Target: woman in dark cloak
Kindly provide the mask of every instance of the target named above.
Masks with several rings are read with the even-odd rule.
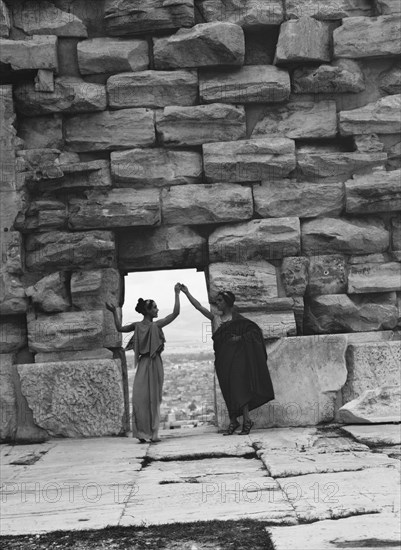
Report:
[[[235,297],[231,291],[222,291],[218,293],[215,302],[220,314],[214,314],[200,304],[190,293],[185,285],[181,285],[181,291],[186,295],[193,306],[212,322],[212,328],[214,347],[216,372],[221,390],[229,413],[230,423],[224,435],[232,435],[240,425],[238,421],[238,416],[243,416],[243,425],[240,435],[248,435],[253,425],[248,412],[274,399],[274,393],[267,365],[267,355],[262,332],[258,325],[240,314],[234,305]]]

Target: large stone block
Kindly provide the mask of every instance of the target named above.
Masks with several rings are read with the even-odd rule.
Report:
[[[255,126],[252,133],[252,137],[273,136],[281,136],[293,139],[322,138],[332,138],[336,136],[337,132],[337,113],[335,101],[300,101],[296,100],[279,107],[275,106],[270,106],[264,109],[262,114]]]
[[[278,295],[276,267],[270,263],[265,261],[260,261],[256,262],[236,263],[227,262],[219,263],[213,263],[209,265],[209,293],[213,295],[225,288],[229,288],[236,295],[236,305],[240,308],[244,309],[255,308],[264,308],[270,297],[275,299]]]
[[[349,152],[331,152],[317,147],[312,149],[300,148],[297,152],[297,164],[301,174],[307,181],[317,181],[323,179],[336,182],[345,181],[351,178],[354,174],[370,172],[375,167],[384,167],[387,159],[387,154],[383,152],[371,153]]]
[[[27,309],[28,303],[24,288],[18,276],[7,271],[7,267],[0,270],[0,315],[16,315],[25,313]]]
[[[253,206],[252,191],[250,187],[245,187],[234,184],[194,184],[196,185],[175,186],[162,192],[162,215],[163,223],[167,225],[192,225],[240,221],[251,219],[253,215]]]
[[[206,249],[206,240],[189,227],[171,226],[173,227],[162,227],[149,230],[148,229],[125,231],[119,236],[119,267],[123,270],[142,270],[174,268],[180,269],[207,266]]]
[[[375,170],[372,174],[356,177],[352,180],[345,182],[346,204],[346,211],[349,213],[371,213],[401,210],[401,170],[396,170],[388,172],[379,170]]]
[[[307,16],[303,16],[298,19],[292,19],[283,23],[280,28],[280,33],[276,51],[275,64],[302,62],[328,62],[331,60],[330,43],[331,39],[330,28],[327,24]]]
[[[285,338],[289,336],[296,336],[297,332],[294,311],[288,311],[268,312],[262,311],[247,311],[244,315],[259,326],[265,340],[281,338]]]
[[[13,70],[36,69],[46,69],[58,72],[57,43],[57,36],[37,36],[29,37],[23,40],[16,40],[0,39],[0,63],[6,65],[10,65]]]
[[[344,294],[347,290],[347,266],[345,257],[341,255],[318,255],[309,257],[308,278],[308,284],[307,291],[309,295]]]
[[[347,93],[358,93],[365,90],[365,82],[363,72],[357,62],[349,59],[337,59],[330,65],[323,64],[317,67],[304,67],[295,69],[293,76],[293,87],[294,93],[304,94]]]
[[[135,186],[142,187],[150,186],[159,187],[174,185],[193,184],[201,181],[203,168],[201,154],[191,151],[174,151],[161,148],[147,149],[137,148],[131,150],[115,152],[111,152],[111,168],[113,179],[119,187],[130,187],[134,184]]]
[[[320,0],[318,3],[313,0],[285,0],[286,12],[286,17],[290,19],[299,18],[305,16],[313,17],[319,20],[330,20],[335,21],[349,17],[362,16],[371,16],[373,12],[372,6],[370,0],[337,0],[334,2],[331,0]]]
[[[339,124],[340,132],[344,135],[367,134],[377,133],[380,134],[395,134],[400,132],[401,122],[401,94],[396,95],[391,95],[357,109],[339,112]]]
[[[42,165],[32,174],[27,175],[27,179],[29,183],[29,188],[41,193],[76,192],[80,192],[88,190],[105,190],[112,187],[109,161],[105,160],[96,160],[87,162],[72,162],[68,164],[62,164],[56,161],[55,166],[50,163],[50,168],[51,172],[57,169],[57,177],[46,177],[48,165]]]
[[[53,115],[48,116],[34,117],[25,118],[23,117],[19,117],[18,132],[23,141],[25,149],[36,149],[55,148],[62,149],[64,145],[64,141],[61,116]]]
[[[82,41],[77,44],[77,49],[79,70],[82,75],[99,74],[110,74],[121,73],[127,71],[141,71],[147,69],[149,65],[149,60],[148,45],[146,40],[127,40],[115,38],[101,37]]]
[[[72,361],[94,359],[113,359],[113,351],[105,348],[100,348],[92,350],[66,351],[53,352],[41,353],[35,353],[35,363],[40,363]]]
[[[14,356],[11,354],[0,353],[0,358],[0,442],[7,441],[14,441],[18,423],[17,418],[17,401],[14,386],[12,369]]]
[[[308,269],[309,259],[301,256],[296,256],[292,257],[284,257],[281,266],[281,277],[286,296],[304,296],[308,282]]]
[[[347,340],[345,335],[329,335],[317,338],[313,336],[308,337],[284,338],[267,347],[269,369],[275,393],[275,399],[272,403],[265,405],[257,411],[256,425],[260,427],[285,426],[304,426],[333,421],[335,417],[337,396],[346,380],[347,373],[345,359]]]
[[[0,346],[2,354],[6,354],[14,352],[26,346],[27,341],[26,322],[25,317],[21,316],[4,316],[0,323]]]
[[[244,62],[245,48],[244,35],[241,27],[231,23],[214,22],[199,24],[191,29],[181,29],[175,34],[166,38],[154,38],[154,60],[156,69],[181,68],[216,66],[241,66]]]
[[[106,302],[119,306],[121,287],[121,277],[119,271],[112,268],[102,269],[73,272],[71,276],[71,296],[72,304],[76,307],[83,310],[103,309]]]
[[[156,117],[156,129],[162,143],[166,146],[174,147],[191,146],[220,141],[235,141],[246,137],[246,121],[244,107],[237,107],[218,103],[213,104],[185,107],[171,106],[164,109],[162,113],[158,113]]]
[[[358,398],[354,399],[339,409],[339,417],[342,422],[352,424],[387,423],[396,422],[401,423],[401,390],[400,386],[388,386],[383,384],[378,388],[367,390],[361,394]]]
[[[69,286],[66,274],[61,272],[56,272],[42,278],[33,285],[26,288],[26,295],[31,298],[33,304],[41,311],[49,313],[63,312],[69,310],[71,306],[71,301],[69,297]]]
[[[261,186],[255,185],[253,188],[255,211],[260,217],[278,217],[297,216],[301,218],[306,218],[327,215],[337,215],[341,213],[344,203],[344,195],[343,184],[337,184],[331,183],[327,184],[301,183],[289,180],[282,181],[262,182]]]
[[[106,90],[105,86],[98,84],[87,83],[80,79],[73,77],[60,77],[55,80],[55,88],[54,92],[45,92],[37,91],[32,82],[21,84],[15,89],[16,107],[17,111],[27,116],[33,116],[62,113],[77,113],[84,112],[101,111],[105,110],[107,105]]]
[[[401,14],[401,5],[400,0],[375,0],[376,7],[378,11],[381,15],[390,15]]]
[[[20,376],[22,392],[33,412],[36,425],[45,430],[50,436],[75,437],[86,437],[120,435],[123,431],[124,402],[120,361],[107,359],[64,362],[41,363],[18,365],[18,372]]]
[[[387,263],[367,263],[359,265],[355,265],[350,267],[348,278],[348,294],[356,293],[358,294],[365,293],[375,293],[382,292],[401,291],[401,263],[397,262],[391,262]]]
[[[303,253],[309,256],[334,253],[359,254],[379,253],[387,250],[389,246],[389,233],[384,224],[380,219],[371,219],[367,218],[357,219],[319,218],[317,219],[303,222],[302,227],[302,247]]]
[[[69,37],[86,38],[88,34],[86,27],[79,18],[69,11],[67,12],[59,9],[49,1],[43,0],[37,0],[34,2],[28,2],[25,0],[13,0],[12,6],[13,26],[22,31],[28,35],[54,35],[62,37]]]
[[[401,94],[401,67],[398,61],[391,68],[385,71],[380,74],[380,79],[379,83],[380,89],[388,94]],[[401,2],[399,2],[400,7],[401,6]]]
[[[250,260],[258,260],[277,259],[298,254],[300,249],[300,231],[298,218],[275,218],[273,219],[253,220],[243,223],[224,226],[215,230],[209,237],[209,253],[211,262],[233,262],[237,263]]]
[[[115,245],[113,233],[106,231],[70,232],[55,231],[48,233],[42,233],[28,236],[26,242],[26,266],[29,270],[45,272],[59,270],[69,270],[78,268],[89,269],[96,267],[112,267],[115,261]]]
[[[69,227],[74,230],[81,229],[88,229],[139,226],[152,226],[160,224],[160,208],[159,191],[154,189],[143,189],[139,190],[129,189],[113,189],[106,195],[95,192],[88,194],[86,199],[75,198],[69,199]]]
[[[343,402],[346,403],[361,396],[366,390],[374,390],[379,387],[384,386],[399,386],[400,381],[399,374],[399,368],[401,360],[401,341],[389,341],[387,342],[381,342],[354,344],[350,345],[347,350],[347,364],[348,374],[347,381],[342,391],[343,397]]]
[[[5,4],[3,0],[0,0],[0,37],[5,38],[9,36],[11,24],[9,11],[7,5]]]
[[[116,109],[130,107],[140,107],[161,108],[174,105],[193,105],[197,103],[198,89],[198,77],[196,71],[187,71],[183,70],[169,71],[159,71],[150,70],[134,73],[125,73],[116,75],[109,78],[107,82],[107,90],[109,103],[110,107]]]
[[[232,23],[239,25],[245,29],[253,29],[268,25],[280,25],[284,19],[284,15],[282,2],[275,0],[241,0],[241,2],[234,0],[200,0],[197,6],[201,14],[207,22],[220,21]]]
[[[19,213],[14,223],[14,228],[22,232],[27,233],[33,231],[49,231],[53,229],[65,229],[68,216],[65,203],[64,202],[55,200],[44,199],[30,202],[26,210]]]
[[[378,17],[353,17],[344,20],[342,26],[334,30],[333,36],[335,57],[356,58],[370,58],[391,56],[395,56],[401,54],[401,44],[398,38],[401,31],[401,21],[400,17],[394,16],[382,16]]]
[[[82,152],[87,151],[107,151],[115,149],[127,149],[139,146],[143,147],[153,145],[155,141],[154,114],[150,109],[138,108],[140,109],[127,109],[115,111],[107,111],[99,113],[74,116],[65,121],[64,127],[66,142],[70,150]]]
[[[222,72],[223,71],[205,70],[200,73],[199,91],[201,101],[205,103],[219,102],[230,103],[275,103],[285,101],[289,99],[291,88],[289,72],[271,65],[248,65],[239,69]]]
[[[226,143],[224,142],[203,145],[205,175],[209,182],[237,182],[271,180],[277,180],[287,176],[295,167],[295,143],[288,138],[263,138]]]
[[[126,0],[107,0],[105,4],[105,24],[107,33],[114,36],[119,36],[137,34],[141,34],[163,30],[172,30],[184,27],[191,27],[195,24],[194,5],[193,0],[177,0],[173,2],[165,2],[162,0],[136,0],[133,2],[126,2]]]
[[[305,318],[308,330],[312,333],[318,334],[344,332],[360,332],[393,329],[397,325],[398,313],[395,293],[382,293],[384,294],[359,295],[346,296],[346,294],[326,295],[309,298],[306,304]]]

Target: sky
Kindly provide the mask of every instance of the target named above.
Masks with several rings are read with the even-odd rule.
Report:
[[[125,300],[123,308],[123,325],[132,322],[142,320],[142,316],[135,311],[138,298],[152,299],[157,303],[159,310],[159,319],[171,313],[174,305],[174,286],[177,282],[184,283],[188,288],[193,296],[204,306],[209,308],[205,276],[203,272],[198,272],[194,269],[187,269],[183,270],[175,270],[129,273],[125,278]],[[180,293],[181,312],[178,318],[163,329],[166,339],[166,351],[176,351],[189,348],[198,351],[208,351],[212,350],[211,329],[209,320],[205,317],[192,306],[185,295]],[[130,335],[123,335],[125,341]]]

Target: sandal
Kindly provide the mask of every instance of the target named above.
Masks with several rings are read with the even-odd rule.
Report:
[[[243,423],[242,431],[237,435],[247,435],[249,434],[251,429],[254,424],[255,423],[251,421],[253,420],[250,420]]]
[[[233,435],[233,434],[240,425],[238,421],[234,422],[236,423],[230,422],[230,423],[226,431],[226,432],[223,433],[224,436]]]

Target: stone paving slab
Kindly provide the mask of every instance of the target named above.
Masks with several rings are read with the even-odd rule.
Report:
[[[286,527],[273,527],[267,529],[272,538],[276,550],[337,550],[341,548],[351,548],[355,550],[369,550],[378,548],[389,550],[398,547],[401,539],[400,524],[400,517],[394,513],[393,514],[365,515],[336,520],[327,520],[307,525],[301,525]]]
[[[342,431],[350,435],[360,442],[371,446],[394,445],[401,444],[401,424],[380,424],[378,425],[352,425],[341,427]]]
[[[400,476],[399,467],[392,466],[384,468],[371,468],[361,471],[341,472],[322,474],[314,474],[278,479],[279,484],[293,506],[300,522],[310,522],[328,519],[335,519],[360,514],[387,512],[400,512]]]

